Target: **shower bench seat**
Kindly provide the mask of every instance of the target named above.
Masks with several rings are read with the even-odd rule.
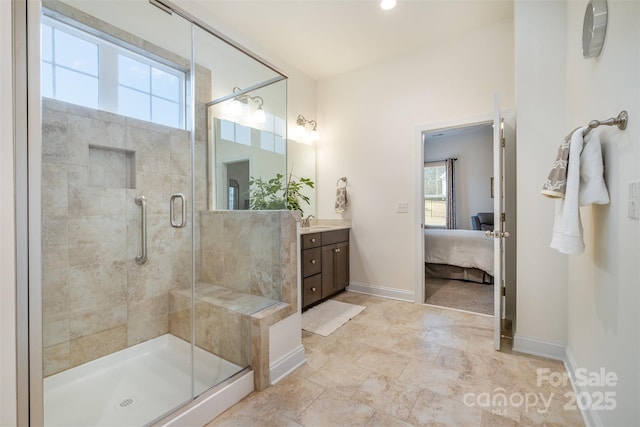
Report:
[[[290,304],[208,283],[199,282],[196,286],[195,296],[196,346],[241,366],[251,366],[255,373],[256,390],[261,390],[270,385],[269,372],[269,326],[291,314]],[[190,289],[174,289],[169,292],[169,332],[189,342],[191,341],[191,302],[192,294]]]

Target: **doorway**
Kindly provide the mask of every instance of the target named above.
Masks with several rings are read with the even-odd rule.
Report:
[[[450,194],[439,195],[433,192],[434,184],[427,179],[425,164],[429,167],[450,158],[456,159],[454,164],[457,183],[455,197],[455,228],[459,233],[480,235],[492,229],[485,219],[492,216],[495,200],[492,196],[494,171],[492,167],[495,153],[491,142],[494,120],[490,114],[478,118],[424,126],[417,128],[416,139],[419,155],[416,167],[416,178],[420,182],[416,196],[419,235],[416,241],[416,274],[418,278],[415,289],[416,302],[493,315],[493,308],[497,303],[489,301],[495,294],[488,291],[495,290],[490,269],[479,268],[475,273],[466,267],[453,268],[426,262],[428,244],[426,236],[427,232],[435,234],[447,234],[446,222],[442,217],[448,214],[441,208]],[[503,287],[501,322],[502,335],[511,336],[515,317],[516,287],[515,283],[516,247],[515,151],[515,113],[507,110],[504,114],[502,135],[504,139],[502,180],[504,213],[502,217],[502,230],[511,230],[511,237],[504,239],[504,250]],[[485,132],[485,142],[475,142],[478,151],[465,152],[463,139],[471,140],[474,134],[481,140],[480,135]],[[488,245],[493,239],[488,238],[483,244]],[[457,147],[453,141],[460,139]],[[443,188],[443,183],[434,188]],[[439,259],[439,264],[448,264]],[[480,146],[484,147],[484,152],[480,152]],[[431,184],[431,190],[426,187]],[[451,145],[446,147],[448,141]]]
[[[483,228],[492,230],[493,210],[491,183],[493,168],[492,121],[478,123],[423,132],[424,166],[423,170],[425,242],[425,303],[440,306],[490,315],[494,313],[493,294],[493,240],[485,235],[478,224],[478,217],[491,219],[491,224],[482,224]]]
[[[249,209],[249,192],[250,170],[250,164],[249,160],[226,163],[225,164],[228,187],[227,196],[227,209],[232,210],[245,210]]]

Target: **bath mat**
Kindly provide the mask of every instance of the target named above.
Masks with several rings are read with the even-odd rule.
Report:
[[[364,306],[356,305],[332,300],[328,300],[308,310],[302,314],[302,329],[323,336],[328,336],[357,315],[366,308]]]

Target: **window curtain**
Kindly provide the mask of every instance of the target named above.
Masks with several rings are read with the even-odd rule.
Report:
[[[446,225],[446,229],[456,229],[456,214],[455,191],[455,158],[449,158],[445,160],[446,169],[447,205],[446,214],[447,212]]]

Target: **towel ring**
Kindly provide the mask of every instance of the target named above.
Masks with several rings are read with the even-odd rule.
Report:
[[[346,177],[342,177],[338,179],[336,185],[338,187],[340,186],[340,182],[343,181],[346,188],[347,184],[347,179]]]

